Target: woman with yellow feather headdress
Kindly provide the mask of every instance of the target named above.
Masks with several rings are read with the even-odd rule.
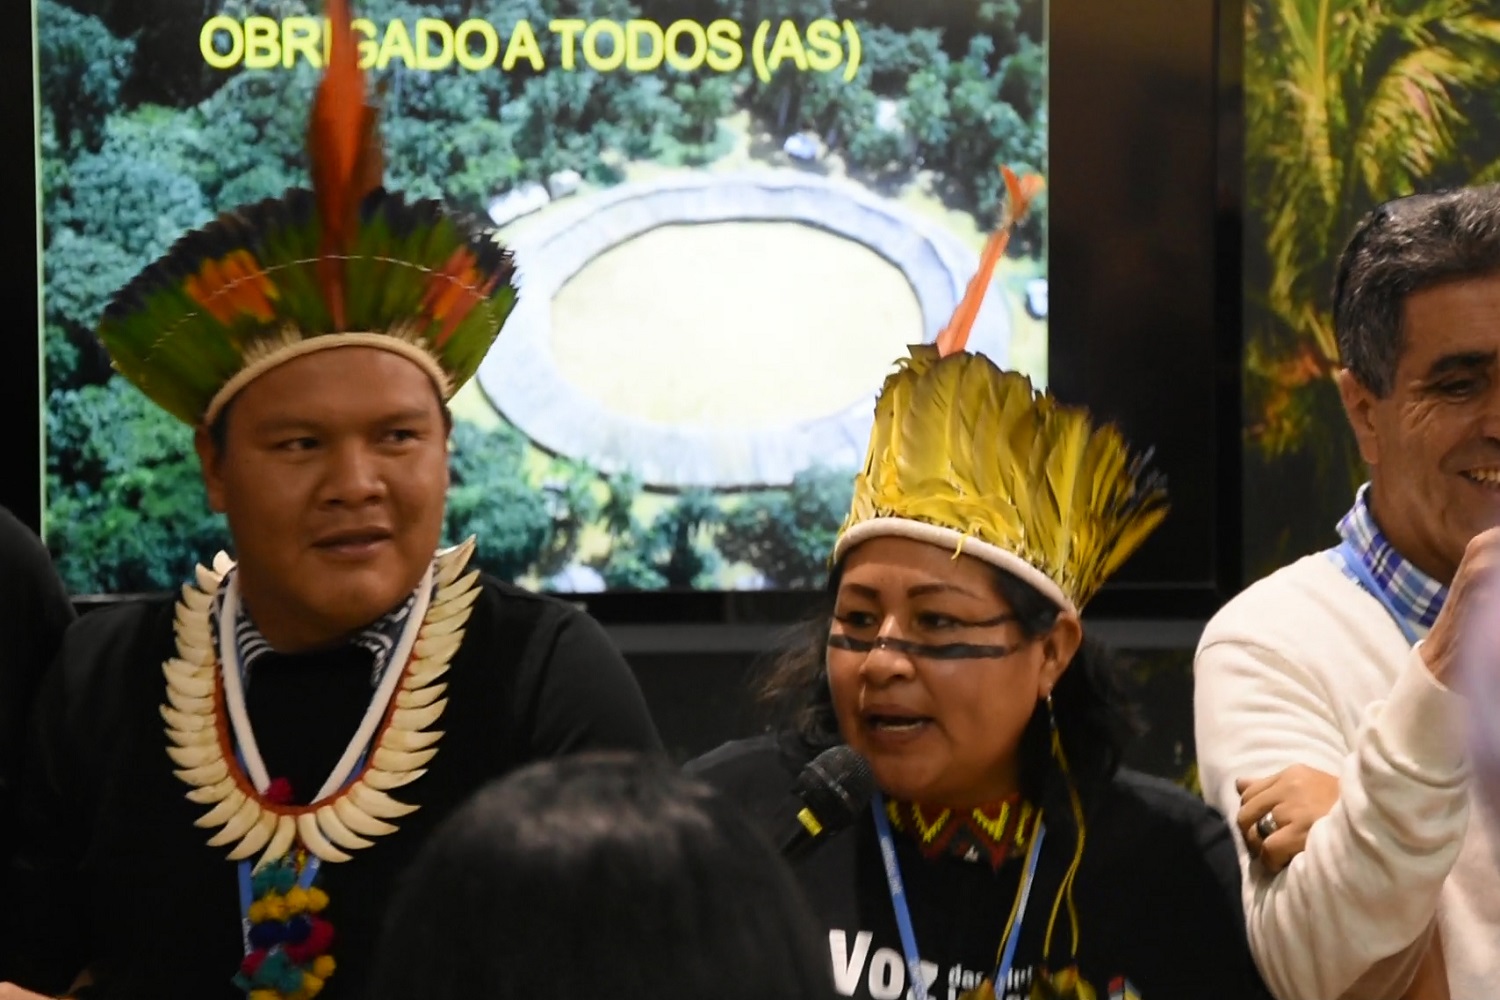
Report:
[[[1236,855],[1224,822],[1187,791],[1118,768],[1129,722],[1107,654],[1085,637],[1079,611],[1166,514],[1164,486],[1114,429],[1033,389],[1028,379],[962,349],[1011,229],[1042,182],[1006,171],[1008,214],[985,248],[979,272],[936,344],[914,346],[882,387],[864,469],[856,476],[853,505],[832,552],[831,613],[816,620],[814,638],[779,661],[763,692],[780,717],[780,731],[724,746],[689,767],[737,796],[779,837],[800,827],[810,832],[794,866],[828,933],[834,985],[839,995],[885,1000],[894,998],[1228,1000],[1266,996],[1249,955],[1241,916]],[[857,798],[864,764],[875,788],[868,811],[860,804],[847,833],[831,832],[841,810],[806,792],[841,743],[852,767],[836,781],[846,802]]]

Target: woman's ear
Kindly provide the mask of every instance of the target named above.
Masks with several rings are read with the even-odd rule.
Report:
[[[1049,697],[1061,676],[1071,663],[1082,642],[1082,626],[1076,614],[1066,612],[1059,615],[1050,631],[1041,639],[1044,659],[1039,679],[1038,698],[1043,699]]]

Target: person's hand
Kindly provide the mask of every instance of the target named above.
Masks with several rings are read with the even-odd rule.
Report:
[[[0,983],[0,1000],[50,1000],[45,995],[32,992],[10,983]]]
[[[1254,780],[1241,778],[1236,781],[1236,788],[1241,794],[1241,806],[1236,821],[1250,854],[1272,873],[1280,872],[1305,848],[1307,835],[1312,825],[1331,810],[1339,795],[1339,780],[1337,776],[1302,765],[1293,765],[1270,777]],[[1262,823],[1272,828],[1269,836],[1263,836]]]
[[[1438,680],[1451,687],[1464,648],[1493,650],[1500,641],[1500,617],[1495,614],[1500,605],[1500,528],[1490,528],[1471,539],[1456,571],[1445,602],[1426,639],[1419,648],[1423,661]]]

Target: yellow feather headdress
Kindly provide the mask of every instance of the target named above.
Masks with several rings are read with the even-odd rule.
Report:
[[[933,345],[915,345],[886,381],[879,396],[865,466],[856,479],[852,507],[833,549],[835,564],[855,545],[882,534],[909,537],[981,558],[1017,576],[1075,614],[1159,524],[1167,511],[1164,479],[1146,468],[1150,453],[1133,456],[1117,427],[1094,426],[1085,408],[1061,405],[1019,373],[1001,370],[988,358],[962,350],[1012,228],[1043,184],[1035,174],[1022,180],[1003,168],[1008,194],[1005,218],[987,243],[980,265],[952,319]]]

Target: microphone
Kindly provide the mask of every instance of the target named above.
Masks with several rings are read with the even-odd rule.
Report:
[[[782,856],[789,861],[803,857],[850,824],[868,804],[875,791],[875,781],[869,762],[860,754],[844,744],[825,751],[805,766],[797,778],[794,789],[802,804],[797,816],[798,825],[780,847]]]

